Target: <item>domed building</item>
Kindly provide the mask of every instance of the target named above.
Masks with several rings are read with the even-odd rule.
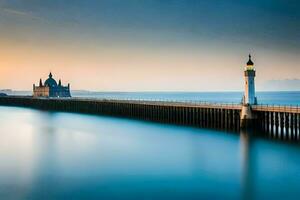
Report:
[[[61,80],[60,79],[58,85],[56,81],[53,77],[51,72],[50,71],[49,77],[43,84],[42,79],[40,79],[39,86],[35,86],[35,83],[33,86],[33,96],[36,97],[71,97],[70,90],[70,84],[67,85],[69,86],[63,86],[61,82]]]

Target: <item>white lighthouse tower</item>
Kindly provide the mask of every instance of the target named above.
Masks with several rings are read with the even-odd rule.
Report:
[[[254,68],[254,64],[251,59],[251,55],[249,55],[249,60],[247,64],[246,68],[244,72],[245,82],[245,89],[244,93],[243,102],[241,113],[241,128],[244,129],[252,129],[254,126],[257,117],[252,111],[252,105],[253,105],[257,104],[257,100],[255,96],[255,75],[256,73]]]
[[[251,55],[249,55],[249,60],[247,63],[247,65],[244,72],[245,82],[245,90],[244,94],[243,103],[245,105],[253,105],[257,103],[256,97],[255,94],[255,75],[256,73],[254,68],[254,64],[251,59]]]

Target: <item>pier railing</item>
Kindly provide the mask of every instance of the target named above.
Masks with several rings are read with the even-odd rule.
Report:
[[[242,104],[241,102],[218,102],[206,101],[196,100],[180,99],[176,100],[172,99],[147,98],[115,98],[111,97],[99,98],[91,98],[73,97],[72,99],[84,100],[89,101],[111,101],[124,102],[142,104],[168,105],[187,106],[192,106],[205,107],[216,108],[239,109],[241,110]],[[251,106],[254,111],[264,111],[283,112],[300,113],[300,105],[287,105],[281,104],[283,105],[277,104],[279,105],[273,104],[259,104]]]
[[[108,97],[102,98],[90,98],[74,97],[68,100],[73,100],[75,99],[79,101],[110,101],[122,103],[146,104],[152,105],[173,106],[182,106],[193,107],[214,108],[223,108],[240,110],[241,109],[241,105],[240,103],[232,102],[213,102],[207,101],[189,100],[181,99],[177,100],[171,99],[164,99],[152,98],[154,99],[148,98],[112,98]],[[69,99],[64,99],[67,100]]]
[[[48,100],[71,101],[75,100],[80,101],[92,101],[96,102],[107,101],[112,101],[122,103],[146,104],[157,105],[163,105],[184,106],[189,106],[195,107],[193,106],[208,108],[218,108],[237,109],[241,110],[242,104],[241,102],[218,102],[197,100],[183,99],[179,99],[157,98],[129,98],[111,97],[106,97],[83,97],[61,98],[37,98],[35,99]],[[274,104],[258,104],[251,106],[254,111],[260,111],[281,112],[300,113],[300,105]],[[8,96],[15,98],[33,98],[30,96]]]
[[[294,113],[300,113],[300,106],[298,105],[275,105],[265,104],[261,104],[259,105],[253,105],[252,108],[253,111],[262,111],[273,112],[277,112]]]
[[[61,98],[46,98],[40,97],[42,98],[36,98],[34,99],[47,100],[72,101],[76,100],[77,101],[90,101],[97,102],[106,101],[110,101],[122,103],[146,104],[155,105],[161,105],[182,106],[195,107],[212,108],[219,108],[236,109],[241,110],[242,106],[242,102],[219,102],[195,100],[183,99],[179,99],[157,98],[131,98],[109,97],[103,97],[99,98],[93,97],[83,97]],[[262,111],[279,112],[300,113],[300,105],[274,104],[258,104],[251,106],[253,111]],[[30,96],[10,96],[6,98],[12,97],[15,98],[33,98]]]

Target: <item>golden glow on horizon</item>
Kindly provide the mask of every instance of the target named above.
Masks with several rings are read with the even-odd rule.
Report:
[[[98,47],[85,45],[68,47],[58,44],[49,46],[36,46],[26,45],[8,46],[0,49],[0,74],[1,72],[0,85],[0,89],[31,90],[33,83],[38,84],[39,78],[46,79],[50,70],[56,79],[60,78],[65,82],[62,84],[71,83],[71,89],[82,89],[98,91],[172,91],[176,90],[187,91],[220,91],[225,90],[229,91],[238,90],[242,90],[243,83],[242,74],[243,68],[241,67],[245,61],[245,56],[240,54],[235,55],[235,52],[227,52],[223,49],[216,50],[206,49],[195,49],[180,48],[180,46],[176,49],[161,48],[153,49],[143,49],[136,47]],[[271,79],[280,79],[283,77],[292,77],[300,72],[299,68],[295,68],[298,58],[289,59],[289,55],[278,57],[257,51],[255,57],[259,71],[258,76],[258,84]],[[226,68],[222,67],[226,62]],[[281,68],[284,64],[287,68]]]

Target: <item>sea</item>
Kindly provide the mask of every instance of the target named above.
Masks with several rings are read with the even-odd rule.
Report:
[[[45,200],[88,199],[163,200],[194,199],[299,199],[300,193],[300,144],[257,137],[247,132],[236,133],[224,131],[165,124],[114,117],[58,112],[52,112],[23,108],[0,106],[0,199],[11,200],[26,199],[30,200],[41,199]],[[200,102],[216,102],[239,103],[242,97],[242,93],[236,92],[187,93],[169,92],[162,93],[152,92],[144,93],[104,93],[76,95],[77,98],[106,98],[166,100]],[[262,92],[257,94],[258,102],[263,104],[290,105],[297,106],[300,102],[300,92]]]

